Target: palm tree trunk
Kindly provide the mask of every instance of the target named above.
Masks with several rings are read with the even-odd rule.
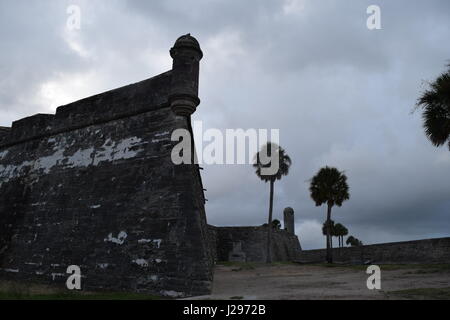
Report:
[[[271,244],[272,224],[273,202],[274,185],[274,181],[272,179],[270,182],[270,200],[269,211],[268,226],[267,245],[267,255],[266,262],[268,263],[272,263],[272,251]]]
[[[326,258],[328,263],[332,263],[332,258],[331,243],[330,238],[331,240],[331,208],[332,208],[330,204],[328,204],[327,211],[327,243]]]

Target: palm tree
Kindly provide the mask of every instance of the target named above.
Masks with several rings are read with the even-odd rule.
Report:
[[[336,205],[340,207],[344,201],[350,198],[346,175],[335,168],[331,168],[327,166],[319,170],[319,171],[311,180],[310,188],[311,198],[315,201],[316,207],[326,203],[327,205],[327,217],[326,221],[331,221],[331,211],[333,206]],[[328,227],[327,234],[327,262],[332,264],[332,252],[330,247],[331,229]]]
[[[340,223],[337,223],[334,227],[335,235],[338,237],[339,241],[339,247],[343,247],[343,237],[347,235],[348,234],[348,230],[345,226]]]
[[[349,245],[353,246],[353,245],[355,242],[355,238],[353,236],[349,236],[346,241],[346,244]]]
[[[340,244],[340,239],[341,231],[340,226],[343,226],[339,223],[338,223],[336,224],[335,224],[333,229],[332,232],[332,236],[334,236],[338,238],[338,247],[342,246]]]
[[[447,143],[450,151],[450,65],[448,65],[449,69],[438,77],[434,82],[430,83],[430,88],[424,92],[417,102],[417,107],[422,107],[423,111],[422,117],[423,119],[423,126],[428,139],[436,146],[441,146]]]
[[[344,247],[344,236],[347,236],[348,234],[348,230],[344,225],[342,230],[341,237],[341,246]]]
[[[274,143],[269,142],[264,146],[263,146],[259,152],[255,155],[253,167],[256,169],[255,173],[263,182],[270,182],[270,193],[269,210],[268,225],[272,227],[273,198],[275,180],[279,180],[284,176],[288,174],[292,161],[283,148]],[[266,263],[272,263],[271,238],[272,228],[268,226],[267,244],[267,254]],[[271,162],[277,158],[278,163],[273,163]],[[272,167],[278,170],[271,170],[266,170]],[[267,161],[268,158],[271,161]]]
[[[332,239],[333,236],[336,236],[335,222],[332,220],[329,221],[330,227],[330,236],[331,234],[330,241],[330,245],[331,249],[333,248],[333,244]],[[327,236],[328,232],[328,221],[325,221],[322,226],[322,234],[325,236]]]
[[[362,241],[361,241],[358,239],[352,236],[349,236],[346,241],[347,246],[348,245],[355,246],[361,246],[363,245]]]
[[[278,219],[274,219],[272,222],[272,227],[277,230],[280,230],[281,228],[281,223]]]

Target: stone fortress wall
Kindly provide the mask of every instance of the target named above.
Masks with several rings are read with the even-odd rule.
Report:
[[[210,293],[213,265],[208,239],[202,182],[197,165],[173,165],[170,152],[175,144],[170,138],[173,130],[181,128],[191,131],[190,115],[199,103],[198,94],[199,61],[203,56],[198,43],[190,34],[179,38],[170,52],[173,59],[173,69],[144,81],[87,98],[58,108],[55,115],[41,114],[15,121],[11,128],[0,128],[0,274],[3,278],[64,284],[68,276],[65,271],[69,265],[77,265],[81,267],[83,287],[88,290],[104,289],[143,292],[176,297]]]

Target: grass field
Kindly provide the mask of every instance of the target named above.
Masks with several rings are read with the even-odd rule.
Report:
[[[450,264],[380,264],[380,269],[386,271],[405,270],[411,273],[431,273],[450,272]],[[341,264],[328,264],[324,263],[322,264],[312,264],[312,265],[330,268],[348,268],[358,270],[366,270],[369,265],[363,265]]]
[[[387,295],[391,298],[396,298],[412,300],[450,300],[450,287],[445,288],[420,288],[401,290],[387,292]]]
[[[161,299],[164,297],[152,295],[131,293],[119,292],[97,292],[71,291],[53,288],[39,284],[29,284],[25,285],[9,281],[0,281],[0,300],[156,300]]]

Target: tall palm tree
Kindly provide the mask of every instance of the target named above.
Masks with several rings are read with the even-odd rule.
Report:
[[[340,207],[344,201],[350,198],[346,175],[337,169],[326,166],[326,167],[320,169],[319,171],[311,180],[310,189],[311,197],[315,202],[316,206],[320,206],[323,204],[327,204],[327,217],[326,221],[330,222],[331,218],[331,213],[332,207],[336,205]],[[331,229],[328,227],[327,234],[327,262],[332,264],[332,252],[330,246]],[[328,226],[330,226],[329,222]]]
[[[289,173],[289,169],[292,163],[291,159],[286,153],[284,149],[274,143],[268,142],[255,156],[253,167],[256,169],[255,173],[263,182],[270,182],[270,192],[269,209],[267,243],[267,255],[266,262],[271,264],[272,260],[271,244],[272,224],[273,203],[274,185],[275,181],[280,179]],[[279,168],[271,173],[267,173],[265,169],[269,168],[274,165]],[[279,160],[277,165],[271,162],[275,159]],[[271,161],[264,161],[267,157]]]
[[[450,64],[449,66],[449,70],[438,77],[434,82],[430,83],[430,88],[424,92],[418,100],[417,107],[420,107],[424,110],[422,115],[425,132],[429,140],[436,146],[441,146],[447,143],[450,151]]]

